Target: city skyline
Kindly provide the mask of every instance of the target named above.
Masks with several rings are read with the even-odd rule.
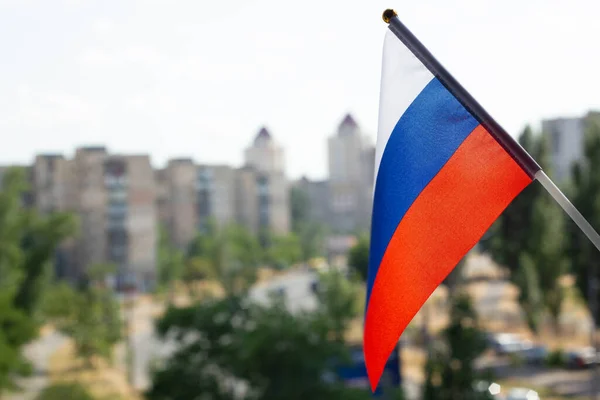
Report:
[[[295,5],[293,13],[282,12],[280,4],[270,0],[236,1],[221,5],[197,2],[129,1],[111,4],[98,1],[59,0],[55,2],[0,0],[0,48],[8,62],[0,65],[0,131],[11,137],[0,160],[0,164],[29,163],[38,152],[56,152],[71,156],[77,146],[101,144],[117,153],[149,153],[156,168],[162,168],[170,158],[189,157],[207,164],[242,165],[243,149],[264,124],[287,151],[285,164],[289,178],[323,179],[327,174],[327,141],[345,114],[350,112],[373,142],[377,126],[381,49],[386,28],[380,17],[384,8],[395,7],[405,23],[509,132],[515,136],[528,122],[537,125],[545,117],[581,115],[589,109],[600,108],[600,80],[594,72],[600,64],[592,54],[600,29],[593,19],[599,6],[591,2],[532,1],[524,4],[515,0],[492,4],[461,0],[449,5],[442,1],[410,4],[385,1],[305,3]]]

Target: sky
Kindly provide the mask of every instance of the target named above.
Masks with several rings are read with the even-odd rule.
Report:
[[[591,109],[600,108],[600,26],[597,22],[600,6],[596,0],[451,0],[349,0],[305,1],[245,0],[213,1],[197,0],[0,0],[0,164],[30,163],[37,153],[62,153],[70,157],[79,145],[104,145],[114,153],[149,153],[155,166],[162,167],[169,158],[191,157],[199,163],[242,164],[243,151],[264,124],[285,150],[285,168],[291,179],[304,175],[317,180],[327,176],[327,140],[346,113],[350,112],[374,144],[376,134],[382,46],[387,27],[380,17],[385,8],[394,8],[404,23],[508,132],[515,135],[528,123],[536,126],[542,118],[580,115]]]

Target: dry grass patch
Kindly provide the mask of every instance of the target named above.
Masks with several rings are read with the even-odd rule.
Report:
[[[96,398],[102,400],[142,400],[143,398],[127,383],[126,378],[122,372],[111,366],[102,360],[95,361],[93,368],[88,367],[79,359],[75,355],[73,343],[69,341],[55,352],[50,359],[49,366],[49,377],[52,384],[59,383],[67,383],[76,382],[84,387]]]

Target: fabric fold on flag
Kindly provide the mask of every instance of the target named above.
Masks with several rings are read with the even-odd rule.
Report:
[[[507,206],[533,179],[464,106],[455,97],[410,51],[393,33],[387,32],[384,44],[379,117],[375,163],[375,179],[364,339],[365,358],[372,390],[376,388],[387,360],[405,328],[435,289],[482,236]]]

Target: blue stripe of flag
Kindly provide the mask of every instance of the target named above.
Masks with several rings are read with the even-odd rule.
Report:
[[[399,119],[389,139],[384,151],[376,179],[372,219],[370,253],[367,289],[367,305],[380,264],[389,242],[402,218],[418,196],[446,163],[465,139],[480,124],[435,77],[423,90]]]

